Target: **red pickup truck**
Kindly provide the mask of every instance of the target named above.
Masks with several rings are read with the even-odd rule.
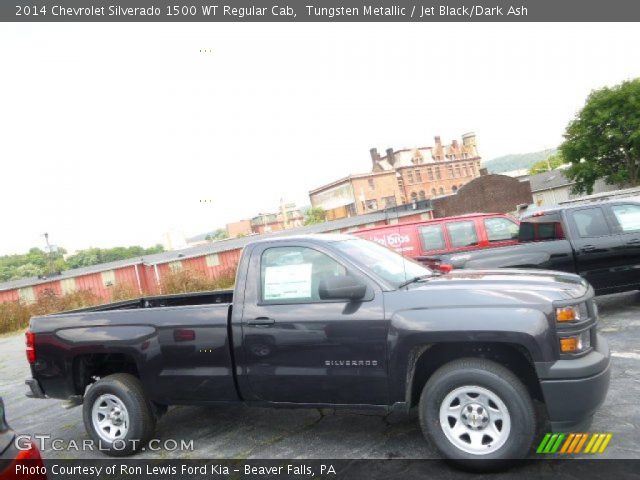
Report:
[[[418,260],[429,262],[429,256],[438,255],[516,244],[518,241],[519,221],[507,214],[491,213],[475,213],[458,216],[412,222],[401,224],[380,226],[353,232],[355,236],[374,241],[395,250],[399,253]]]

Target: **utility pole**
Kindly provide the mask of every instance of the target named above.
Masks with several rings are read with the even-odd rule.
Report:
[[[53,263],[52,252],[52,248],[49,242],[49,235],[45,231],[44,235],[47,247],[48,255],[48,275],[51,275],[53,272]]]

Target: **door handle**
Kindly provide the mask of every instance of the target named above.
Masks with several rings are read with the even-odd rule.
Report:
[[[256,318],[248,321],[246,325],[253,326],[267,326],[271,325],[275,323],[275,321],[273,318],[265,317],[258,317]]]
[[[593,245],[584,245],[581,250],[584,252],[592,252],[596,250],[596,247]]]
[[[636,239],[638,238],[630,240],[625,244],[630,245],[635,245],[640,244],[640,239]]]

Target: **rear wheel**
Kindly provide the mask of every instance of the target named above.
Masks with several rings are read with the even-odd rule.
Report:
[[[446,458],[457,460],[499,460],[524,458],[528,453],[535,434],[536,418],[532,400],[526,388],[512,372],[499,364],[485,359],[468,358],[450,362],[435,372],[424,387],[420,401],[420,421],[423,432]]]
[[[114,374],[103,378],[97,382],[90,388],[85,396],[83,406],[83,418],[86,430],[103,452],[111,456],[125,456],[133,454],[147,444],[151,437],[155,428],[155,418],[152,407],[145,395],[138,379],[130,374]]]

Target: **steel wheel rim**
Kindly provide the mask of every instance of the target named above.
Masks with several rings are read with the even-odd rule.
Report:
[[[116,396],[112,394],[103,394],[97,398],[93,404],[91,417],[94,430],[101,439],[109,443],[124,439],[128,432],[130,426],[128,411],[123,402]]]
[[[475,386],[462,386],[451,391],[444,399],[441,404],[439,417],[442,430],[449,441],[457,448],[467,453],[475,455],[485,455],[493,453],[501,448],[509,437],[511,426],[510,414],[505,404],[497,394],[483,387]]]

